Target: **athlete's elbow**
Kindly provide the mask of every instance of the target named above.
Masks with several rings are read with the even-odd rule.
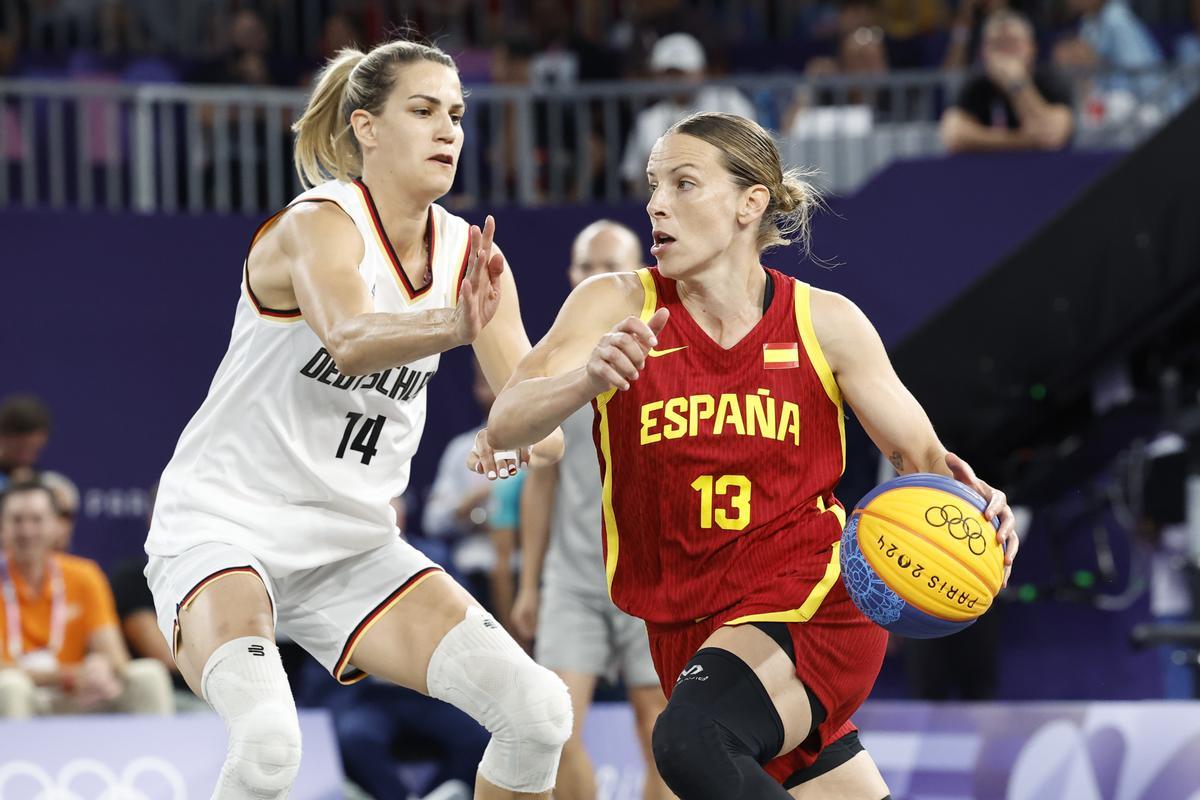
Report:
[[[487,434],[488,444],[495,450],[513,450],[525,445],[520,439],[519,432],[515,423],[514,415],[505,408],[508,404],[502,393],[494,403],[488,419]]]
[[[366,358],[366,352],[365,341],[346,326],[340,325],[334,327],[328,334],[325,344],[340,374],[350,376],[368,375],[372,372]]]

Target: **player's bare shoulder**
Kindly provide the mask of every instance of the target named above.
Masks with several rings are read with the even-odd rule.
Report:
[[[636,272],[599,273],[586,279],[571,293],[559,319],[571,320],[573,326],[584,325],[606,332],[614,325],[629,316],[637,316],[642,310],[645,294],[641,279]]]
[[[810,287],[810,313],[814,332],[826,359],[835,374],[840,373],[840,367],[861,356],[867,348],[878,344],[878,336],[871,322],[855,303],[841,293]]]
[[[285,209],[263,226],[252,241],[247,259],[248,271],[256,295],[267,307],[292,308],[297,304],[293,287],[293,271],[304,263],[357,265],[364,256],[364,243],[353,221],[335,202],[302,202]]]

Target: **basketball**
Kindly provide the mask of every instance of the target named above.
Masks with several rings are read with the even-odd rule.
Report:
[[[840,555],[843,579],[852,600],[866,616],[892,633],[914,638],[935,638],[963,630],[989,609],[1003,579],[1003,551],[995,536],[995,526],[982,514],[987,504],[978,493],[953,479],[936,474],[920,473],[889,480],[868,493],[854,509],[842,535]]]

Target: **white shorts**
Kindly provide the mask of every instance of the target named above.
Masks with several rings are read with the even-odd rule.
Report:
[[[651,657],[645,622],[616,608],[608,597],[575,592],[556,585],[547,585],[543,587],[534,647],[536,661],[547,668],[613,678],[619,673],[629,687],[659,686],[659,679]]]
[[[178,615],[209,585],[231,574],[254,573],[263,581],[270,599],[276,631],[303,647],[342,684],[353,684],[367,675],[350,664],[356,645],[375,620],[395,605],[409,591],[441,568],[410,544],[398,538],[387,544],[333,563],[290,573],[284,578],[273,578],[258,559],[242,548],[222,542],[195,546],[174,557],[150,557],[145,573],[155,602],[159,627],[174,652],[178,642]]]

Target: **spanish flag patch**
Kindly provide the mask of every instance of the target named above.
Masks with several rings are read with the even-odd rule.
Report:
[[[798,353],[799,349],[798,343],[765,343],[763,347],[763,369],[785,369],[798,368],[799,364]]]

